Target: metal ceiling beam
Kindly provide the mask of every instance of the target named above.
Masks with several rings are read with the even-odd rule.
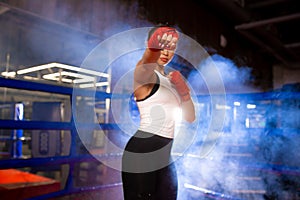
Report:
[[[300,42],[295,43],[285,44],[284,47],[289,48],[296,48],[300,47]]]
[[[296,13],[294,14],[278,17],[272,18],[264,20],[257,21],[248,23],[246,23],[239,25],[235,26],[235,29],[238,30],[244,30],[254,28],[259,26],[263,26],[264,25],[277,23],[299,19],[300,17],[300,13]]]
[[[267,24],[283,22],[288,20],[292,20],[300,18],[300,13],[295,14],[286,16],[273,18],[268,20],[264,20],[256,22],[250,23],[254,19],[250,12],[246,10],[234,3],[234,1],[214,0],[205,1],[209,4],[219,12],[221,12],[226,18],[231,18],[232,22],[241,24],[234,27],[237,31],[250,41],[252,42],[270,54],[278,61],[282,63],[287,67],[289,67],[290,63],[299,60],[290,49],[286,48],[278,38],[271,37],[271,35],[264,29],[260,27]],[[252,28],[257,27],[250,32],[248,29]],[[271,3],[271,1],[268,2]]]
[[[203,1],[209,6],[215,10],[218,12],[216,13],[220,13],[225,17],[229,19],[233,22],[236,23],[240,23],[244,22],[251,21],[252,18],[251,15],[243,10],[241,6],[233,0],[201,0]]]
[[[252,3],[248,5],[246,3],[246,7],[252,9],[260,8],[274,5],[276,4],[283,3],[287,2],[287,0],[264,0],[266,1],[255,2],[257,3]]]
[[[259,46],[266,51],[271,53],[275,58],[283,64],[285,68],[292,69],[290,70],[300,69],[300,62],[298,61],[292,61],[294,62],[289,61],[285,58],[273,48],[270,46],[266,44],[262,41],[248,32],[246,31],[240,30],[239,32],[247,38],[254,43]],[[298,45],[300,44],[298,43],[297,43]]]
[[[6,7],[0,6],[0,15],[4,14],[5,13],[10,10],[10,9]]]
[[[285,53],[287,53],[288,57],[292,58],[295,60],[300,60],[299,55],[296,55],[291,49],[284,45],[282,44],[283,43],[276,38],[271,35],[270,37],[267,32],[260,30],[259,32],[262,37],[267,38],[270,44],[268,45],[266,44],[262,45],[262,40],[260,40],[256,37],[255,39],[254,36],[250,37],[249,35],[252,34],[248,32],[247,35],[244,31],[248,30],[248,29],[260,27],[264,25],[272,24],[277,23],[289,21],[297,19],[300,19],[300,13],[296,13],[294,14],[288,15],[259,21],[248,23],[243,24],[235,26],[235,29],[244,35],[249,39],[260,45],[262,47],[267,50],[274,55],[274,57],[281,61],[282,62],[286,65],[290,64],[289,63],[286,58],[285,60],[284,57],[286,57],[278,54],[274,49],[280,50],[281,51]],[[261,41],[259,42],[256,41]],[[267,46],[268,48],[265,47]]]
[[[289,66],[289,62],[273,49],[273,48],[266,44],[262,41],[253,35],[248,32],[240,30],[238,30],[239,32],[240,33],[260,47],[268,52],[270,52],[275,58],[281,62],[286,66]]]
[[[15,13],[20,14],[23,16],[43,21],[43,22],[58,26],[65,28],[66,30],[76,32],[80,34],[88,36],[97,40],[99,40],[101,39],[99,35],[94,34],[94,33],[75,28],[67,24],[57,21],[52,20],[48,18],[46,18],[42,16],[24,9],[18,8],[2,2],[0,2],[0,13],[1,15],[1,10],[7,11]],[[22,20],[24,20],[23,18]]]

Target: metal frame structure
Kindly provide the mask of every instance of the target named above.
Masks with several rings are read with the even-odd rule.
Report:
[[[73,116],[69,122],[56,122],[34,121],[0,120],[0,129],[12,129],[35,130],[35,129],[42,130],[69,130],[71,134],[71,139],[70,154],[66,156],[59,156],[42,158],[38,158],[20,159],[22,158],[2,160],[0,162],[0,169],[16,168],[31,167],[41,167],[60,165],[65,164],[69,164],[70,168],[68,178],[64,189],[63,190],[38,197],[35,199],[45,199],[80,192],[84,192],[92,190],[103,189],[109,187],[117,187],[120,183],[113,184],[102,186],[98,186],[79,188],[74,187],[72,174],[73,174],[75,164],[83,161],[90,162],[97,160],[93,156],[89,154],[83,155],[79,155],[76,151],[76,143],[77,133],[73,118]],[[22,89],[32,91],[38,91],[49,92],[58,94],[62,94],[72,96],[73,90],[72,88],[33,82],[12,79],[0,78],[0,87],[5,87],[9,88]],[[106,130],[118,128],[113,124],[99,124],[102,130]],[[98,92],[96,95],[97,98],[108,98],[111,96],[104,92]],[[92,94],[85,89],[82,94],[79,92],[80,95],[87,95]],[[14,140],[12,137],[10,140]],[[72,98],[69,99],[72,101]]]
[[[70,122],[53,122],[31,121],[0,120],[0,129],[15,129],[32,130],[36,129],[69,130],[71,133],[71,145],[70,154],[66,156],[56,156],[44,158],[38,158],[20,159],[22,158],[2,160],[0,162],[0,169],[14,168],[33,167],[50,166],[68,164],[70,168],[65,188],[60,191],[36,197],[33,199],[46,199],[66,195],[77,193],[99,190],[113,187],[117,187],[121,185],[121,183],[117,183],[104,185],[81,187],[75,187],[73,177],[74,167],[77,162],[90,162],[95,161],[95,157],[89,154],[81,155],[76,152],[76,140],[77,134],[73,116]],[[41,91],[72,96],[74,92],[72,88],[58,86],[12,79],[0,78],[0,87],[14,88],[35,91]],[[272,92],[249,94],[238,94],[226,95],[227,100],[231,102],[234,100],[246,100],[250,98],[253,101],[287,99],[300,99],[300,92],[283,92],[279,91],[277,92]],[[278,173],[289,174],[300,176],[300,168],[280,165],[270,164],[244,163],[240,167],[257,170],[274,171]],[[197,188],[196,191],[203,195],[213,197],[211,198],[233,199],[237,199],[226,195],[215,192]],[[102,130],[115,130],[119,128],[116,124],[108,124],[98,124]],[[111,98],[110,94],[103,92],[98,92],[94,95],[98,98]],[[197,96],[204,102],[209,101],[210,97],[206,95],[204,96]],[[87,89],[83,89],[82,95],[90,94]],[[99,155],[110,157],[115,155]],[[189,190],[193,190],[193,186],[192,188],[186,188]],[[297,132],[300,130],[292,130]]]

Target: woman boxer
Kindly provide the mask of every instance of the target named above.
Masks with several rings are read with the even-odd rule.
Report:
[[[192,123],[195,119],[195,110],[193,102],[190,95],[190,91],[179,71],[174,71],[168,74],[165,74],[164,68],[170,61],[173,58],[179,36],[177,32],[174,28],[163,26],[159,27],[155,27],[149,31],[147,43],[147,47],[141,59],[137,64],[134,73],[134,94],[140,114],[140,125],[138,130],[126,145],[122,160],[122,175],[124,198],[126,200],[175,200],[177,197],[177,177],[174,164],[172,163],[170,154],[174,135],[175,124],[174,111],[181,107],[182,113],[182,119]]]

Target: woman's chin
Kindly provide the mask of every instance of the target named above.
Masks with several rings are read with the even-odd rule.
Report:
[[[164,66],[168,64],[170,62],[168,61],[161,61],[157,64]]]

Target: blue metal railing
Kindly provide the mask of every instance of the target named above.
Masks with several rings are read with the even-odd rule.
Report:
[[[16,130],[14,129],[31,130],[69,130],[71,134],[71,139],[70,154],[66,156],[56,156],[44,158],[37,158],[21,159],[21,158],[2,160],[0,162],[0,169],[32,167],[51,166],[67,164],[70,166],[69,174],[65,188],[59,191],[38,197],[34,199],[45,199],[80,192],[89,191],[120,186],[120,183],[98,186],[74,187],[73,173],[75,164],[81,162],[92,162],[96,160],[96,158],[89,154],[79,154],[76,149],[76,143],[77,133],[73,117],[69,122],[57,122],[33,121],[0,120],[0,129],[9,129]],[[72,102],[73,88],[51,85],[41,83],[10,79],[0,78],[0,87],[4,87],[34,91],[38,91],[54,93],[58,94],[69,95]],[[277,92],[272,92],[249,94],[227,94],[226,98],[228,102],[237,101],[250,101],[273,100],[277,100],[300,99],[300,92],[289,92],[275,91]],[[259,169],[276,170],[283,173],[295,174],[299,175],[299,168],[290,168],[285,166],[264,164],[250,164],[248,165],[245,163],[244,167]],[[83,89],[82,90],[78,89],[76,95],[88,96],[92,95],[96,98],[103,99],[112,97],[111,95],[104,92],[96,92]],[[115,130],[119,128],[116,124],[92,124],[93,126],[102,130]],[[211,99],[209,95],[196,96],[203,102],[207,102]],[[91,124],[82,123],[82,128],[91,126]],[[10,140],[7,138],[3,138],[3,140]],[[299,133],[298,129],[293,130]]]
[[[69,172],[65,187],[60,191],[37,197],[35,199],[44,199],[80,192],[104,188],[107,187],[118,186],[113,184],[106,186],[82,187],[75,187],[74,184],[73,175],[75,164],[82,162],[94,162],[96,161],[95,157],[89,154],[79,154],[76,148],[77,144],[77,133],[73,117],[69,122],[58,122],[36,121],[21,121],[0,119],[0,129],[17,130],[15,129],[28,130],[68,130],[71,134],[71,142],[69,155],[63,156],[54,156],[42,158],[35,158],[21,159],[23,158],[5,159],[0,161],[0,169],[33,167],[31,168],[39,167],[59,166],[65,164],[69,164]],[[34,82],[22,81],[24,80],[6,79],[0,77],[0,87],[28,90],[29,91],[39,91],[66,95],[70,96],[71,104],[72,103],[73,88],[52,85]],[[76,90],[76,95],[89,96],[93,95],[96,98],[103,99],[110,98],[110,94],[103,92],[97,92],[86,90]],[[93,128],[97,128],[104,130],[117,129],[116,124],[92,124]],[[0,141],[10,141],[15,142],[16,138],[3,137]],[[91,126],[91,124],[84,123],[80,124],[82,128]],[[21,137],[18,141],[22,139]]]

